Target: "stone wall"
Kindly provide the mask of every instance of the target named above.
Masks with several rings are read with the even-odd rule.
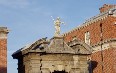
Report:
[[[40,62],[41,58],[40,60],[40,55],[36,53],[31,53],[27,54],[22,57],[22,56],[18,58],[18,73],[41,73],[40,66],[41,66]]]
[[[89,73],[88,70],[88,66],[87,55],[79,55],[63,54],[42,54],[42,55],[35,53],[29,53],[27,54],[22,57],[18,58],[19,62],[18,60],[18,73],[53,73],[55,71],[65,71],[67,73]]]

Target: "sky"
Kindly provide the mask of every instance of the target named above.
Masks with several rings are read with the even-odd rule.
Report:
[[[63,22],[65,22],[66,25],[61,25],[61,34],[62,34],[69,31],[74,28],[80,25],[85,21],[90,18],[99,14],[99,8],[104,4],[116,4],[116,0],[0,0],[0,26],[3,26],[8,27],[8,28],[10,31],[8,35],[8,53],[7,51],[8,59],[8,73],[18,73],[17,70],[17,60],[12,58],[12,56],[11,55],[17,50],[23,47],[27,44],[29,44],[41,38],[46,37],[51,38],[54,36],[54,32],[55,30],[53,21],[51,17],[52,15],[55,20],[58,17],[60,17]]]

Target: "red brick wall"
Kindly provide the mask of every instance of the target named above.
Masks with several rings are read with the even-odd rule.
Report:
[[[84,41],[85,36],[85,32],[89,31],[90,33],[90,37],[91,45],[96,44],[98,42],[100,42],[100,31],[101,33],[100,28],[100,23],[102,23],[102,27],[103,31],[102,34],[103,32],[103,40],[111,39],[112,38],[116,38],[116,34],[113,33],[116,33],[116,25],[114,25],[114,22],[116,22],[116,17],[108,16],[106,19],[93,23],[88,26],[82,28],[73,32],[68,34],[69,35],[66,35],[64,39],[65,39],[66,42],[71,41],[74,36],[75,36],[80,40]]]
[[[115,68],[116,62],[115,64],[116,59],[115,54],[116,56],[116,53],[113,52],[116,51],[116,48],[109,48],[111,49],[104,50],[103,53],[103,63],[102,63],[101,56],[101,51],[97,52],[92,54],[91,57],[92,61],[93,61],[97,62],[97,66],[95,67],[93,63],[92,65],[94,66],[91,66],[96,68],[93,69],[93,73],[101,73],[102,71],[102,64],[103,64],[103,72],[106,73],[116,73],[116,68],[115,70],[116,66]]]
[[[95,22],[95,23],[90,24],[90,25],[77,30],[72,32],[65,36],[65,41],[67,42],[72,40],[72,37],[76,36],[77,38],[78,39],[82,41],[84,41],[85,36],[85,32],[89,31],[90,33],[90,35],[91,45],[98,44],[96,43],[100,42],[100,23],[102,23],[102,27],[103,31],[102,34],[103,32],[103,40],[112,39],[112,38],[116,38],[116,25],[114,24],[116,21],[116,17],[109,16],[103,20]],[[116,47],[115,49],[111,48],[110,49],[104,50],[103,53],[104,59],[103,57],[104,61],[104,73],[116,73]],[[93,70],[93,73],[102,73],[102,69],[101,62],[102,64],[101,56],[100,52],[95,52],[97,53],[94,53],[91,55],[93,63],[92,65],[94,65],[91,67],[95,68]]]
[[[116,73],[116,53],[114,53],[114,50],[116,52],[116,48],[110,48],[108,49],[103,51],[103,68],[104,66],[103,71],[105,73]],[[101,55],[101,51],[98,52],[94,53],[91,55],[92,62],[93,61],[95,61],[97,64],[95,68],[94,65],[96,65],[92,63],[92,64],[94,68],[93,69],[93,73],[101,73],[102,71],[102,64]]]
[[[113,65],[114,73],[116,73],[116,47],[114,51],[113,49],[113,58],[114,62],[113,60],[114,66]]]
[[[5,39],[0,39],[0,73],[7,73],[7,40]]]

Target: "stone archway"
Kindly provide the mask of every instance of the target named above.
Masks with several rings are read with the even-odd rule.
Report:
[[[53,72],[51,73],[67,73],[69,72],[61,71],[55,71]]]

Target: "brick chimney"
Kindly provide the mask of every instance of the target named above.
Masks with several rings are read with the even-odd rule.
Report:
[[[7,73],[7,35],[9,31],[8,31],[7,27],[0,27],[0,73]]]
[[[101,13],[106,11],[114,7],[116,7],[116,5],[104,4],[103,7],[99,8],[100,12]]]

